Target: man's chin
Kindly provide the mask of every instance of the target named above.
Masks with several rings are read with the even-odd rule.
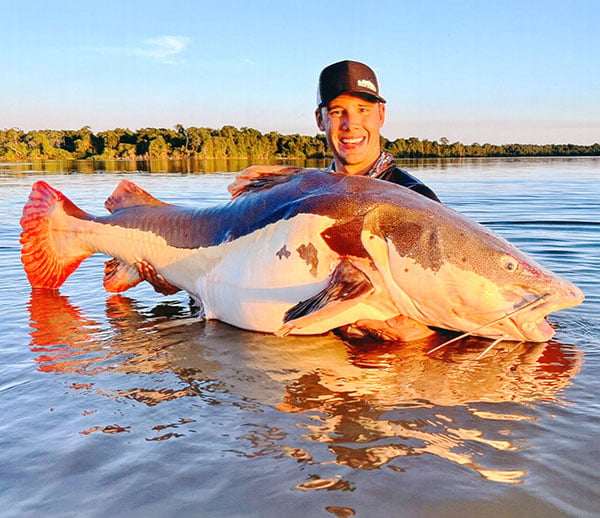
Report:
[[[345,169],[349,169],[356,172],[349,173],[352,174],[359,174],[359,171],[366,172],[376,161],[379,155],[372,159],[369,158],[367,153],[361,150],[353,150],[350,152],[346,152],[338,156],[338,162],[342,164]]]

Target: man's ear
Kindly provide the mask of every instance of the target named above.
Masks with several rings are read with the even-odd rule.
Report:
[[[318,107],[315,111],[315,117],[319,130],[324,131],[326,131],[325,124],[324,126],[322,114],[322,109]]]
[[[380,129],[383,125],[385,121],[385,105],[384,103],[380,103],[378,104],[379,114],[379,118],[380,120],[379,125]]]

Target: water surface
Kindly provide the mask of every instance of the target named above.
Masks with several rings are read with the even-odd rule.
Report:
[[[121,178],[129,178],[165,201],[203,207],[228,199],[226,187],[235,174],[190,163],[56,163],[0,164],[0,259],[1,275],[0,374],[0,504],[5,516],[301,516],[594,516],[600,512],[599,464],[600,272],[600,160],[595,158],[505,159],[412,161],[402,164],[430,185],[445,203],[494,229],[545,265],[579,285],[586,294],[585,304],[550,317],[557,336],[546,344],[501,343],[478,360],[489,342],[472,338],[450,345],[431,357],[425,353],[446,338],[438,336],[408,344],[347,343],[333,335],[283,338],[242,331],[216,321],[173,326],[192,314],[186,294],[163,297],[144,284],[118,296],[105,293],[102,286],[103,256],[88,258],[57,293],[30,289],[19,262],[19,215],[33,182],[42,177],[86,210],[102,215],[103,203]]]

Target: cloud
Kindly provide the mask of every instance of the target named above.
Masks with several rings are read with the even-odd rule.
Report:
[[[134,54],[153,59],[165,64],[179,64],[182,60],[178,57],[186,48],[190,42],[189,38],[182,36],[163,35],[155,38],[146,39],[142,42],[143,46],[134,50]]]
[[[190,38],[184,36],[164,35],[143,40],[138,45],[127,47],[116,47],[108,46],[92,48],[87,48],[96,54],[109,55],[136,56],[155,61],[162,64],[173,65],[180,64],[184,62],[182,55],[190,43]]]

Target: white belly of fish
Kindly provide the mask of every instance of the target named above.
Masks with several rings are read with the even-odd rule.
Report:
[[[233,241],[198,252],[212,259],[213,266],[197,279],[195,288],[203,303],[207,318],[215,318],[242,328],[267,332],[273,332],[281,327],[285,313],[289,308],[321,291],[327,284],[329,275],[339,262],[339,256],[330,249],[321,237],[321,232],[334,222],[329,218],[304,213],[289,220],[282,220]],[[323,329],[309,332],[323,332],[328,329]]]

